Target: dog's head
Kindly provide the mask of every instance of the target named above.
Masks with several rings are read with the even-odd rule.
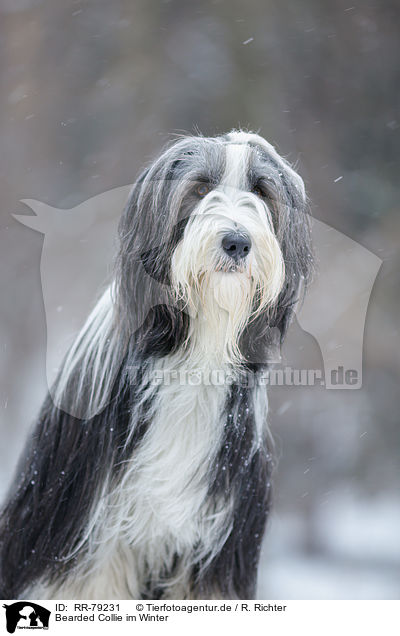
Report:
[[[141,346],[149,347],[153,354],[164,354],[181,349],[202,359],[236,363],[251,362],[268,362],[273,347],[284,335],[302,280],[307,281],[310,275],[311,261],[308,214],[303,181],[269,143],[256,134],[235,131],[217,138],[183,137],[172,145],[142,174],[133,188],[120,225],[120,247],[117,264],[116,288],[118,317],[132,331],[139,329]]]

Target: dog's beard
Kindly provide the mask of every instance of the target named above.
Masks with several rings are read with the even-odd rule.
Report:
[[[268,321],[268,311],[276,300],[282,288],[284,277],[283,257],[269,218],[265,218],[265,208],[261,220],[259,214],[251,214],[246,218],[242,211],[243,226],[251,237],[252,248],[248,257],[237,262],[221,252],[221,242],[225,233],[232,229],[232,220],[226,216],[210,212],[194,215],[189,221],[182,240],[174,250],[171,267],[173,288],[175,299],[190,316],[190,327],[185,346],[188,355],[195,358],[199,364],[210,362],[217,364],[229,363],[237,365],[244,361],[239,345],[240,337],[247,324],[264,312]]]

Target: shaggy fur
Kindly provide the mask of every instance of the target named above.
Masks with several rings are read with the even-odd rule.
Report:
[[[141,174],[133,188],[119,225],[119,247],[113,280],[97,304],[67,356],[51,395],[46,399],[18,470],[18,476],[1,515],[0,597],[115,599],[134,598],[250,598],[254,595],[260,546],[270,505],[271,443],[266,422],[267,397],[265,388],[253,381],[255,372],[266,367],[286,332],[302,280],[308,282],[311,265],[309,226],[303,181],[269,143],[256,134],[234,131],[218,138],[184,137],[172,144]]]

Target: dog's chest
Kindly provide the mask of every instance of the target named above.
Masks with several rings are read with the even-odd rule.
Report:
[[[180,544],[177,549],[193,546],[204,534],[207,527],[216,523],[207,496],[210,478],[209,469],[221,441],[224,424],[223,412],[226,398],[226,387],[216,386],[193,373],[163,369],[162,380],[155,389],[152,419],[148,430],[136,452],[123,480],[122,489],[128,488],[131,505],[129,510],[130,522],[125,526],[130,536],[126,537],[131,545],[155,545],[169,537]]]

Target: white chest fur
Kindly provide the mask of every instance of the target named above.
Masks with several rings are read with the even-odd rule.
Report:
[[[94,507],[89,528],[85,535],[85,559],[71,575],[65,585],[56,589],[40,588],[41,598],[92,598],[138,598],[149,571],[155,579],[172,568],[175,555],[180,554],[181,568],[175,574],[176,580],[173,595],[178,593],[181,575],[187,574],[192,559],[204,557],[219,549],[230,530],[230,508],[226,505],[210,504],[207,494],[211,464],[219,447],[224,425],[223,411],[228,387],[211,382],[208,370],[202,370],[200,377],[173,359],[166,358],[152,369],[152,381],[143,394],[143,400],[152,395],[151,424],[117,483],[110,478],[103,490],[103,495]],[[132,412],[132,426],[135,427],[135,412]]]

